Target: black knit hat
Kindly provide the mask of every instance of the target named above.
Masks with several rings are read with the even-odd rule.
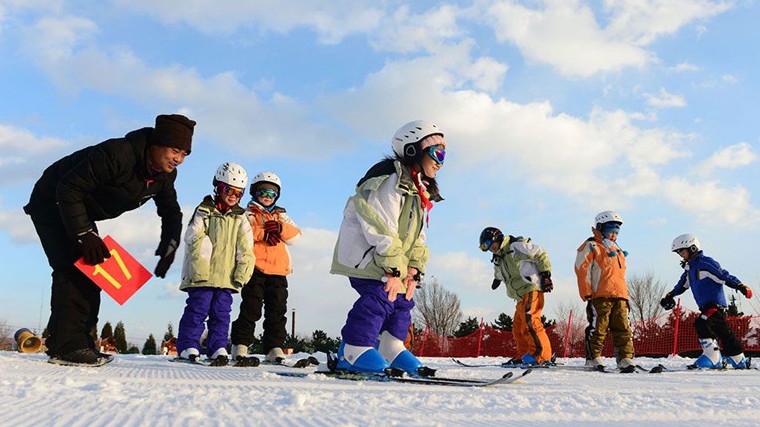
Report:
[[[170,147],[184,150],[190,155],[194,125],[195,126],[196,122],[182,115],[176,114],[169,115],[160,115],[156,117],[155,132],[154,130],[153,144],[166,147]]]

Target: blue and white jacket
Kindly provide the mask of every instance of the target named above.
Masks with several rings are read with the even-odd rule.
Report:
[[[683,263],[684,271],[679,280],[672,291],[674,296],[684,293],[687,289],[691,288],[695,300],[700,309],[710,306],[718,306],[722,308],[727,307],[726,299],[722,286],[724,285],[734,289],[739,289],[740,280],[721,267],[719,263],[713,259],[705,255],[700,251],[692,256],[688,262]]]

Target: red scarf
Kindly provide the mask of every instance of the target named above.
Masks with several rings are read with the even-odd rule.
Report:
[[[426,211],[426,223],[429,228],[429,214],[433,207],[433,203],[429,199],[429,195],[427,191],[426,187],[422,179],[422,175],[413,169],[411,171],[413,177],[413,181],[416,187],[423,207],[423,211]]]

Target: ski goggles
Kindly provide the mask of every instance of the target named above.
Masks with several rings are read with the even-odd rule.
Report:
[[[216,188],[216,193],[219,195],[224,195],[233,197],[237,197],[238,199],[242,198],[243,194],[244,194],[245,190],[237,187],[231,186],[225,183],[219,183]]]
[[[254,194],[256,198],[269,198],[276,199],[278,195],[278,191],[271,189],[258,189]]]
[[[442,165],[444,163],[445,155],[445,149],[438,146],[430,146],[427,150],[428,155],[438,164]]]
[[[493,242],[490,240],[488,240],[481,243],[480,248],[484,252],[489,250]]]

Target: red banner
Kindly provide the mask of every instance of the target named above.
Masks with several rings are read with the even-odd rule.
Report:
[[[103,240],[112,256],[96,266],[85,264],[82,257],[74,265],[117,302],[122,305],[148,281],[152,278],[152,274],[146,269],[124,249],[108,235]]]

